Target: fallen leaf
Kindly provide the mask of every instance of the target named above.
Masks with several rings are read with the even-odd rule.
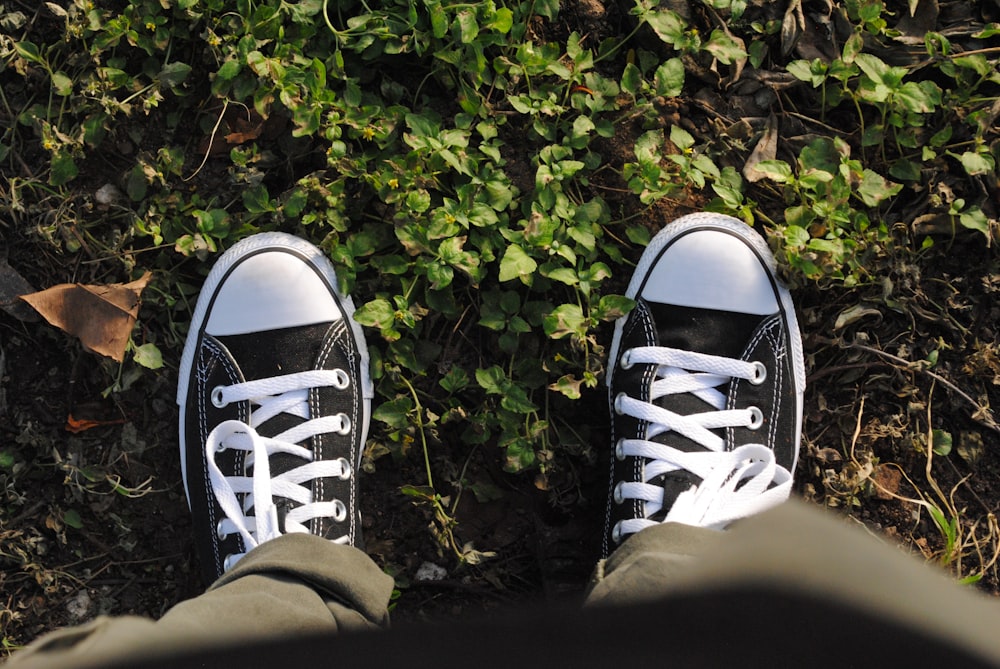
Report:
[[[778,123],[776,117],[773,113],[768,117],[764,131],[746,162],[743,168],[743,175],[748,181],[755,183],[765,178],[765,174],[756,168],[758,163],[775,159],[777,155],[778,137]]]
[[[42,291],[20,296],[23,300],[32,306],[49,323],[78,338],[86,349],[122,362],[137,315],[141,293],[151,278],[151,273],[147,272],[139,279],[127,284],[94,285],[72,284],[62,284]]]
[[[67,418],[65,430],[74,434],[77,434],[96,427],[111,425],[117,425],[126,423],[124,419],[110,420],[106,421],[87,419],[77,419],[71,413]]]

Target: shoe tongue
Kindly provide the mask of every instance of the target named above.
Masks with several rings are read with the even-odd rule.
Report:
[[[239,365],[245,379],[251,381],[316,369],[322,344],[326,339],[325,335],[331,326],[330,322],[240,335],[230,335],[217,338],[225,345]],[[259,434],[266,437],[272,437],[303,422],[301,418],[290,414],[280,413],[256,428]],[[276,453],[269,458],[271,478],[307,463],[305,459],[287,453]],[[276,502],[282,532],[285,512],[296,505],[279,498]],[[308,448],[312,445],[307,442],[300,445]]]
[[[655,303],[646,303],[647,307],[655,325],[659,346],[725,357],[740,358],[763,316]],[[654,485],[658,483],[664,487],[663,510],[651,516],[651,520],[661,522],[679,494],[700,483],[700,478],[687,471],[677,471],[650,481]],[[681,415],[688,415],[715,410],[712,406],[690,393],[663,396],[653,401],[655,405]],[[683,452],[705,451],[705,446],[673,431],[651,437],[650,441],[666,444]],[[715,429],[714,433],[724,438],[724,429]],[[728,385],[717,387],[725,395],[728,391]]]

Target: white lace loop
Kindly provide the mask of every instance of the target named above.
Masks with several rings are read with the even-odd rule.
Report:
[[[649,402],[637,400],[621,392],[615,399],[615,411],[647,422],[647,439],[621,439],[616,445],[616,455],[622,458],[629,456],[645,459],[644,482],[624,482],[615,488],[615,501],[639,500],[643,502],[644,517],[622,521],[613,528],[616,540],[658,523],[648,519],[663,508],[664,488],[648,483],[659,476],[686,470],[701,479],[701,483],[680,494],[671,506],[664,521],[721,529],[737,519],[756,514],[783,502],[791,492],[792,477],[790,472],[777,464],[772,450],[760,444],[746,444],[727,452],[724,439],[710,430],[731,427],[759,428],[764,417],[757,407],[745,409],[725,409],[726,397],[716,388],[735,378],[759,383],[765,371],[762,364],[662,347],[639,347],[623,352],[623,366],[644,363],[658,365]],[[690,393],[705,401],[712,410],[683,416],[651,403],[666,395]],[[672,430],[704,447],[704,451],[686,452],[648,439]]]
[[[211,398],[216,407],[247,400],[257,407],[251,414],[249,424],[238,420],[224,421],[214,428],[206,440],[205,447],[211,487],[225,515],[215,529],[220,538],[236,533],[242,537],[247,551],[282,534],[274,498],[281,497],[297,503],[284,517],[284,532],[309,533],[307,523],[316,518],[331,518],[336,522],[344,522],[349,512],[341,500],[314,501],[309,483],[318,478],[335,477],[345,481],[353,475],[351,464],[344,458],[316,461],[312,450],[298,444],[318,435],[327,433],[348,434],[352,428],[349,418],[342,414],[309,419],[309,389],[321,387],[347,388],[350,382],[349,375],[339,370],[316,370],[213,388]],[[245,451],[244,467],[253,469],[252,476],[225,476],[215,461],[215,453],[226,450]],[[257,433],[258,426],[280,413],[287,413],[305,420],[270,439]],[[308,462],[271,478],[269,457],[278,453],[293,455]],[[245,554],[240,553],[226,557],[227,570]],[[334,541],[345,544],[349,538],[345,536]]]

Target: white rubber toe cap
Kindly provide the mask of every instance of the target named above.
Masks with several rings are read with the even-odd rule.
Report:
[[[641,297],[648,301],[682,306],[761,315],[773,314],[779,310],[778,298],[770,275],[763,261],[743,239],[727,231],[707,229],[696,229],[679,236],[654,261],[654,265],[641,290]]]
[[[233,335],[334,321],[343,318],[329,287],[316,269],[294,253],[282,250],[264,250],[239,260],[225,276],[219,286],[205,326],[205,331],[215,336]]]

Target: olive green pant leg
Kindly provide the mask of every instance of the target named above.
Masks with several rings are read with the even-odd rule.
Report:
[[[836,518],[833,514],[795,499],[773,510],[742,521],[723,532],[674,524],[654,526],[632,536],[596,568],[587,599],[587,605],[623,604],[674,595],[723,591],[756,586],[772,591],[806,595],[815,600],[842,603],[966,649],[992,662],[1000,663],[1000,600],[985,596],[970,586],[961,586],[940,571]]]
[[[288,534],[255,548],[201,596],[179,603],[156,622],[136,616],[112,617],[102,616],[87,624],[50,633],[12,656],[7,665],[13,669],[100,666],[119,658],[144,657],[224,644],[240,640],[253,640],[309,634],[367,630],[388,625],[387,608],[394,580],[382,572],[368,556],[354,547],[337,545],[313,535]]]

